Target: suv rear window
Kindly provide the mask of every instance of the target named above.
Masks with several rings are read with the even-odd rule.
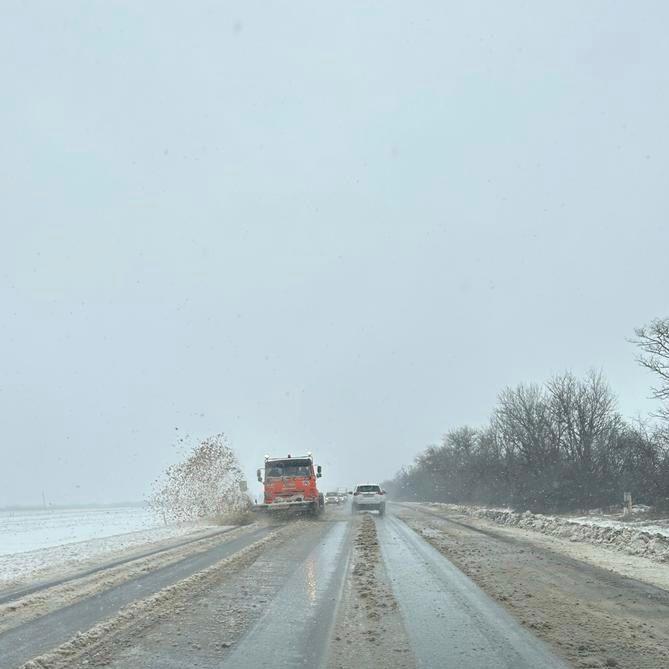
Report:
[[[361,485],[357,487],[357,491],[360,492],[380,492],[380,487],[377,485]]]

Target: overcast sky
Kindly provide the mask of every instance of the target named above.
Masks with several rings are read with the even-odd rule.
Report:
[[[501,388],[565,370],[603,369],[626,416],[648,413],[650,377],[634,363],[633,328],[669,312],[669,51],[667,2],[295,2],[5,1],[0,10],[0,307],[0,504],[41,502],[42,489],[51,503],[141,499],[176,452],[176,439],[226,432],[251,478],[265,455],[314,451],[327,488],[387,477],[453,426],[485,423]]]

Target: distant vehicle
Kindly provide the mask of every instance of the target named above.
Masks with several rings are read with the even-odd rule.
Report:
[[[337,489],[337,493],[340,498],[341,503],[347,503],[348,501],[349,494],[352,494],[345,488],[341,488],[341,487]]]
[[[338,492],[330,492],[326,492],[325,497],[325,505],[332,504],[336,504],[338,505],[342,503],[341,495]]]
[[[254,510],[258,510],[271,512],[285,510],[307,511],[314,515],[320,514],[324,507],[324,495],[317,490],[317,478],[321,477],[321,466],[314,467],[312,455],[309,453],[305,456],[278,458],[265,457],[264,480],[261,469],[257,470],[258,481],[264,484],[264,503],[255,505]]]
[[[386,505],[385,492],[378,484],[358,484],[353,493],[351,512],[354,513],[361,510],[378,510],[379,515],[384,515]]]

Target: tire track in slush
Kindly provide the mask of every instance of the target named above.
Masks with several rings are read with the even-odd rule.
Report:
[[[470,579],[427,542],[396,517],[389,516],[377,520],[377,530],[384,560],[418,667],[436,667],[450,669],[567,669],[565,663],[554,655],[545,644],[522,627],[501,607],[489,597]]]
[[[318,546],[312,550],[290,577],[246,635],[240,639],[234,650],[220,666],[231,669],[255,669],[266,666],[278,667],[282,669],[305,668],[316,669],[323,666],[326,661],[332,631],[348,565],[351,543],[351,522],[340,521],[334,523]]]
[[[221,544],[205,552],[190,556],[93,595],[0,634],[0,669],[12,669],[66,642],[83,630],[88,630],[97,623],[112,616],[128,605],[156,593],[164,588],[207,568],[260,540],[272,532],[275,528],[263,527]]]
[[[156,556],[188,545],[207,541],[237,529],[235,525],[209,533],[200,535],[196,537],[174,542],[167,545],[137,553],[130,556],[109,561],[97,566],[75,572],[67,576],[37,582],[29,586],[4,591],[0,592],[0,605],[13,602],[33,594],[58,586],[62,585],[121,566],[136,562],[146,558]]]

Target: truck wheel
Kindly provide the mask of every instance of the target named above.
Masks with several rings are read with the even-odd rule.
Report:
[[[315,518],[319,517],[323,513],[324,509],[324,503],[320,495],[319,498],[313,502],[310,511],[310,515]]]

